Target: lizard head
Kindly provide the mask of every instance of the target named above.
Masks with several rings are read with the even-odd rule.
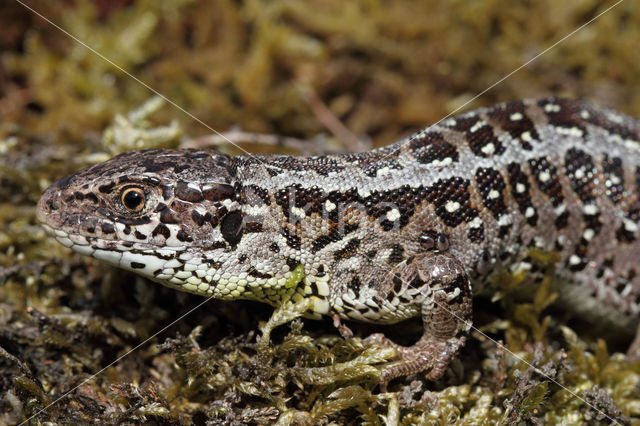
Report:
[[[91,256],[116,266],[134,271],[164,284],[199,294],[214,294],[219,297],[239,297],[231,292],[251,274],[249,262],[261,257],[256,253],[266,245],[255,242],[258,233],[250,231],[251,224],[246,223],[243,205],[251,202],[236,181],[234,163],[230,157],[212,152],[189,150],[146,150],[125,153],[71,175],[51,185],[42,196],[37,206],[37,215],[44,228],[62,244],[82,254]]]

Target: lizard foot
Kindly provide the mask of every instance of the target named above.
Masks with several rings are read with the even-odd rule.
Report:
[[[426,371],[425,377],[429,380],[436,380],[442,376],[451,360],[455,357],[466,340],[466,335],[471,325],[471,294],[469,280],[461,263],[452,255],[445,253],[429,253],[416,257],[409,263],[399,265],[400,269],[395,272],[395,278],[400,280],[407,286],[402,290],[404,294],[415,294],[415,302],[420,305],[424,329],[423,335],[414,345],[406,347],[396,344],[381,334],[373,334],[364,340],[368,343],[375,343],[395,348],[401,361],[382,370],[380,380],[384,386],[394,378]]]

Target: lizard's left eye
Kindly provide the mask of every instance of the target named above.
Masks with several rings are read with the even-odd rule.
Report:
[[[121,201],[125,208],[131,212],[137,212],[141,211],[145,204],[146,199],[144,191],[142,189],[135,187],[131,187],[123,190],[121,197]]]

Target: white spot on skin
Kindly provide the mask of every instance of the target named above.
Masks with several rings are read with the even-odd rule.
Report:
[[[483,225],[483,221],[479,218],[481,217],[476,217],[469,223],[469,227],[472,228],[479,228]]]
[[[580,117],[585,120],[590,118],[590,113],[586,110],[582,110],[580,113]]]
[[[587,241],[591,241],[591,240],[595,235],[595,231],[592,229],[588,228],[584,231],[583,236],[583,238]]]
[[[598,214],[599,212],[599,208],[594,204],[588,204],[584,206],[583,211],[585,215],[593,216]]]
[[[618,124],[622,124],[624,120],[622,116],[610,112],[608,113],[607,114],[607,118],[611,121]]]
[[[458,210],[461,206],[457,201],[449,201],[445,204],[445,208],[449,213],[453,213]]]
[[[445,158],[441,160],[437,159],[432,161],[431,164],[438,167],[443,167],[448,165],[452,163],[453,162],[452,158],[448,157]]]
[[[487,124],[486,123],[484,120],[479,120],[470,128],[470,132],[473,133],[474,133]]]
[[[624,141],[624,145],[628,148],[632,149],[636,149],[637,148],[639,144],[638,141],[636,141],[627,139],[625,140]]]
[[[511,225],[513,223],[511,217],[507,215],[504,215],[499,218],[497,222],[500,227],[507,226]]]
[[[455,119],[449,119],[444,122],[444,125],[451,127],[454,127],[457,123]]]
[[[530,270],[532,265],[530,263],[526,262],[519,262],[514,264],[511,268],[512,272],[515,274],[521,273],[521,272]]]
[[[577,265],[581,263],[582,262],[581,258],[574,254],[570,256],[569,261],[570,265]]]
[[[382,168],[377,170],[376,175],[379,176],[383,176],[389,174],[391,171],[392,170],[388,167],[386,166]]]
[[[306,217],[306,213],[304,209],[299,207],[294,206],[292,207],[291,208],[291,213],[301,219],[303,219]]]
[[[566,211],[566,206],[563,204],[562,204],[555,208],[554,207],[554,212],[556,216],[560,216],[562,214]]]
[[[549,103],[544,106],[544,111],[548,113],[555,112],[559,112],[561,108],[560,107],[559,105]]]
[[[460,288],[458,287],[456,287],[453,292],[453,293],[448,295],[448,300],[452,300],[459,296],[460,292]]]
[[[488,195],[488,198],[491,199],[498,199],[500,196],[500,192],[496,190],[491,190]]]
[[[575,176],[577,179],[581,179],[586,176],[585,175],[584,169],[580,168],[575,171]]]
[[[393,209],[389,211],[388,211],[386,215],[387,219],[392,222],[393,222],[400,218],[401,217],[400,213],[398,209]]]
[[[516,186],[516,192],[521,194],[525,192],[526,191],[526,187],[525,185],[521,183],[517,183]]]
[[[485,145],[481,148],[481,150],[482,152],[487,155],[492,155],[495,151],[495,147],[493,143],[489,143]]]
[[[611,175],[610,180],[611,184],[614,185],[618,185],[623,182],[621,180],[617,175]]]
[[[529,206],[525,211],[525,216],[526,218],[530,218],[534,216],[535,214],[535,210],[533,207]]]
[[[556,131],[560,134],[568,136],[582,137],[584,132],[580,129],[576,127],[567,128],[563,127],[556,127]]]
[[[327,212],[331,212],[332,211],[336,208],[336,204],[335,204],[329,200],[326,200],[325,204],[325,208]]]
[[[523,119],[523,115],[519,112],[518,112],[511,114],[510,117],[509,117],[511,121],[518,121]]]
[[[623,221],[625,230],[632,233],[638,232],[638,225],[630,219],[624,218]]]
[[[566,241],[566,236],[564,235],[559,235],[557,238],[557,242],[560,246],[564,246]]]
[[[543,183],[547,182],[551,177],[549,173],[545,171],[542,171],[538,176],[539,181]]]
[[[526,131],[521,134],[521,139],[524,141],[528,142],[532,142],[533,140],[533,139],[530,132],[528,131]]]

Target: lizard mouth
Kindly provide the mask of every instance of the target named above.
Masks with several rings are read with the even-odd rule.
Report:
[[[186,247],[166,247],[160,248],[150,243],[124,241],[87,236],[80,234],[66,232],[64,229],[57,229],[43,222],[42,227],[48,234],[52,236],[61,244],[83,255],[93,257],[119,267],[130,269],[131,266],[123,263],[124,258],[128,256],[122,253],[129,253],[132,255],[151,257],[167,260],[175,259],[177,256],[186,251]]]

